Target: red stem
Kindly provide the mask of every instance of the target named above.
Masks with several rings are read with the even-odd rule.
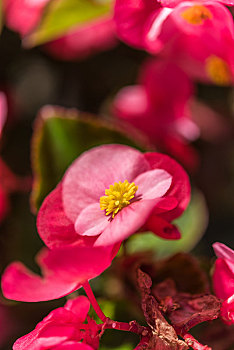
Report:
[[[107,318],[104,314],[99,305],[96,299],[90,286],[88,281],[86,281],[83,285],[83,287],[88,297],[91,304],[97,315],[103,323],[104,322],[105,322]]]
[[[105,329],[113,329],[132,332],[144,337],[148,336],[151,332],[149,328],[139,325],[136,321],[132,321],[128,323],[115,321],[111,320],[107,317],[105,315],[101,309],[96,299],[90,286],[88,281],[83,284],[83,287],[91,304],[97,315],[103,323],[103,324],[100,325],[100,329],[104,330]]]
[[[191,334],[188,333],[183,336],[183,337],[188,345],[194,349],[195,350],[212,350],[211,348],[206,345],[203,345],[196,340]]]

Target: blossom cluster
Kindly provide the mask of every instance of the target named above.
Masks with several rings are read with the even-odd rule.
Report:
[[[109,103],[108,110],[112,116],[111,121],[131,136],[136,132],[144,139],[144,147],[108,142],[91,142],[92,147],[85,145],[69,166],[54,188],[45,195],[37,214],[36,227],[44,246],[35,257],[41,273],[37,275],[18,260],[9,264],[2,275],[2,292],[5,297],[12,300],[27,302],[41,302],[67,297],[65,305],[52,311],[29,333],[19,338],[13,345],[13,350],[95,350],[99,348],[100,339],[107,329],[127,331],[138,335],[141,339],[135,350],[153,350],[184,349],[205,350],[212,349],[202,344],[189,333],[190,329],[202,322],[219,319],[228,327],[234,325],[234,250],[219,242],[213,245],[217,259],[214,264],[212,275],[214,294],[210,290],[208,280],[195,258],[181,254],[169,260],[153,262],[147,254],[127,256],[123,253],[118,272],[127,283],[123,288],[138,290],[137,302],[148,325],[142,327],[136,320],[126,323],[113,320],[105,315],[97,302],[88,281],[100,275],[111,265],[114,258],[126,248],[126,242],[141,234],[144,240],[147,232],[168,242],[181,240],[182,233],[175,220],[181,217],[188,207],[191,197],[190,179],[184,167],[191,173],[198,169],[199,155],[191,143],[205,134],[205,130],[215,138],[225,132],[220,116],[196,97],[196,82],[226,87],[234,84],[234,31],[232,14],[226,6],[234,5],[232,0],[215,1],[147,0],[114,0],[108,13],[74,26],[44,45],[44,49],[54,57],[65,60],[83,59],[91,54],[115,46],[118,38],[133,48],[146,51],[151,57],[147,59],[140,71],[137,84],[122,88]],[[19,33],[23,43],[27,44],[46,15],[48,9],[53,8],[55,0],[2,0],[6,26]],[[16,191],[27,191],[31,184],[30,180],[14,175],[0,157],[0,224],[9,210],[9,193]],[[0,91],[0,138],[4,130],[7,118],[7,96]],[[177,281],[178,270],[185,279],[193,278],[198,285],[197,289]],[[90,315],[91,305],[100,321]],[[76,295],[82,287],[88,296]],[[206,123],[201,122],[202,117],[206,117]]]

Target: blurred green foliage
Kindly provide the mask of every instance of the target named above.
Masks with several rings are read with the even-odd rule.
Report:
[[[33,46],[46,43],[47,42],[57,38],[65,33],[69,30],[80,25],[83,25],[88,22],[94,20],[98,19],[101,15],[106,15],[110,12],[111,4],[111,0],[106,0],[102,1],[94,0],[90,1],[84,0],[52,0],[48,5],[46,9],[43,17],[38,27],[23,41],[26,46]]]

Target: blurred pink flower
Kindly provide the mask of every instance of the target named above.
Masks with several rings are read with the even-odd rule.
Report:
[[[15,175],[8,167],[5,163],[0,156],[0,223],[4,219],[8,211],[10,206],[8,197],[10,193],[17,191],[28,191],[31,186],[31,180],[27,178],[21,178]],[[8,111],[7,100],[6,95],[2,92],[0,92],[0,141],[1,139],[1,134],[7,118]]]
[[[36,26],[40,21],[45,5],[51,0],[3,0],[3,5],[5,20],[8,27],[15,31],[19,32],[23,36],[29,34]]]
[[[130,125],[143,132],[148,138],[151,144],[163,149],[182,162],[190,170],[195,168],[198,160],[195,151],[189,146],[189,142],[194,141],[199,135],[199,128],[193,121],[191,117],[190,105],[193,95],[193,85],[191,81],[188,77],[178,66],[171,62],[166,62],[162,60],[152,60],[147,63],[141,71],[138,85],[126,87],[121,90],[116,97],[113,104],[113,111],[115,115]]]
[[[215,293],[220,299],[224,300],[221,310],[221,316],[225,323],[230,324],[228,325],[234,324],[234,251],[225,245],[221,243],[214,243],[213,247],[218,259],[217,259],[215,263],[215,267],[213,275],[213,284]]]
[[[118,252],[119,245],[104,247],[87,247],[73,246],[50,250],[42,249],[36,258],[36,260],[41,270],[42,276],[37,275],[29,270],[20,262],[14,262],[7,267],[2,277],[2,290],[5,297],[9,299],[30,302],[35,302],[56,299],[64,296],[82,287],[85,282],[99,275],[110,265],[112,260]]]
[[[190,186],[188,176],[180,165],[166,155],[155,153],[143,154],[135,149],[122,145],[104,145],[89,150],[76,159],[66,172],[61,182],[47,197],[39,210],[37,224],[39,234],[47,246],[51,248],[72,244],[79,244],[91,246],[105,246],[120,242],[144,227],[149,229],[159,236],[169,239],[180,239],[180,233],[170,222],[182,214],[190,199]]]
[[[67,60],[83,59],[88,56],[97,52],[109,49],[113,47],[117,44],[117,39],[115,33],[114,23],[112,17],[103,17],[103,18],[93,21],[84,25],[80,25],[74,28],[57,39],[52,41],[45,45],[46,50],[53,56],[60,59]]]
[[[45,49],[56,58],[68,60],[82,59],[97,52],[112,48],[117,44],[117,39],[115,33],[115,27],[111,13],[108,15],[102,16],[97,19],[89,21],[83,24],[78,25],[57,37],[53,40],[45,44]],[[22,37],[29,35],[39,24],[46,6],[51,0],[3,0],[3,5],[6,21],[6,25],[13,30],[19,32]]]
[[[58,308],[52,311],[37,325],[35,329],[28,334],[18,339],[13,346],[13,350],[37,350],[52,349],[57,350],[61,349],[74,350],[92,350],[93,348],[87,344],[79,342],[83,339],[84,333],[82,330],[85,326],[83,324],[87,316],[90,305],[89,300],[84,296],[80,296],[75,299],[68,300],[64,307]]]
[[[217,84],[226,85],[233,83],[234,77],[233,54],[234,56],[233,20],[229,11],[222,5],[217,2],[201,1],[203,2],[163,1],[159,2],[151,0],[144,1],[128,0],[116,0],[115,11],[115,19],[117,28],[117,32],[120,38],[135,47],[146,50],[154,54],[162,51],[162,54],[169,56],[180,63],[182,68],[186,68],[194,75],[198,78]],[[234,4],[231,0],[228,4]]]

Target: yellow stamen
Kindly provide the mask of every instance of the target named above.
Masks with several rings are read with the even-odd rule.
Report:
[[[210,19],[212,18],[212,14],[209,10],[208,8],[203,5],[198,5],[198,4],[188,8],[181,13],[181,17],[189,23],[195,25],[202,25],[205,20]]]
[[[118,184],[115,181],[114,185],[110,185],[109,189],[105,189],[105,196],[100,197],[100,206],[101,210],[106,210],[106,215],[110,215],[112,212],[112,218],[114,218],[117,213],[123,208],[129,205],[131,200],[133,199],[138,188],[134,183],[130,183],[126,180],[122,183],[120,180]]]
[[[211,80],[215,84],[223,86],[230,85],[231,81],[231,73],[228,64],[222,59],[214,55],[213,55],[206,59],[206,61],[205,68],[208,76]]]

